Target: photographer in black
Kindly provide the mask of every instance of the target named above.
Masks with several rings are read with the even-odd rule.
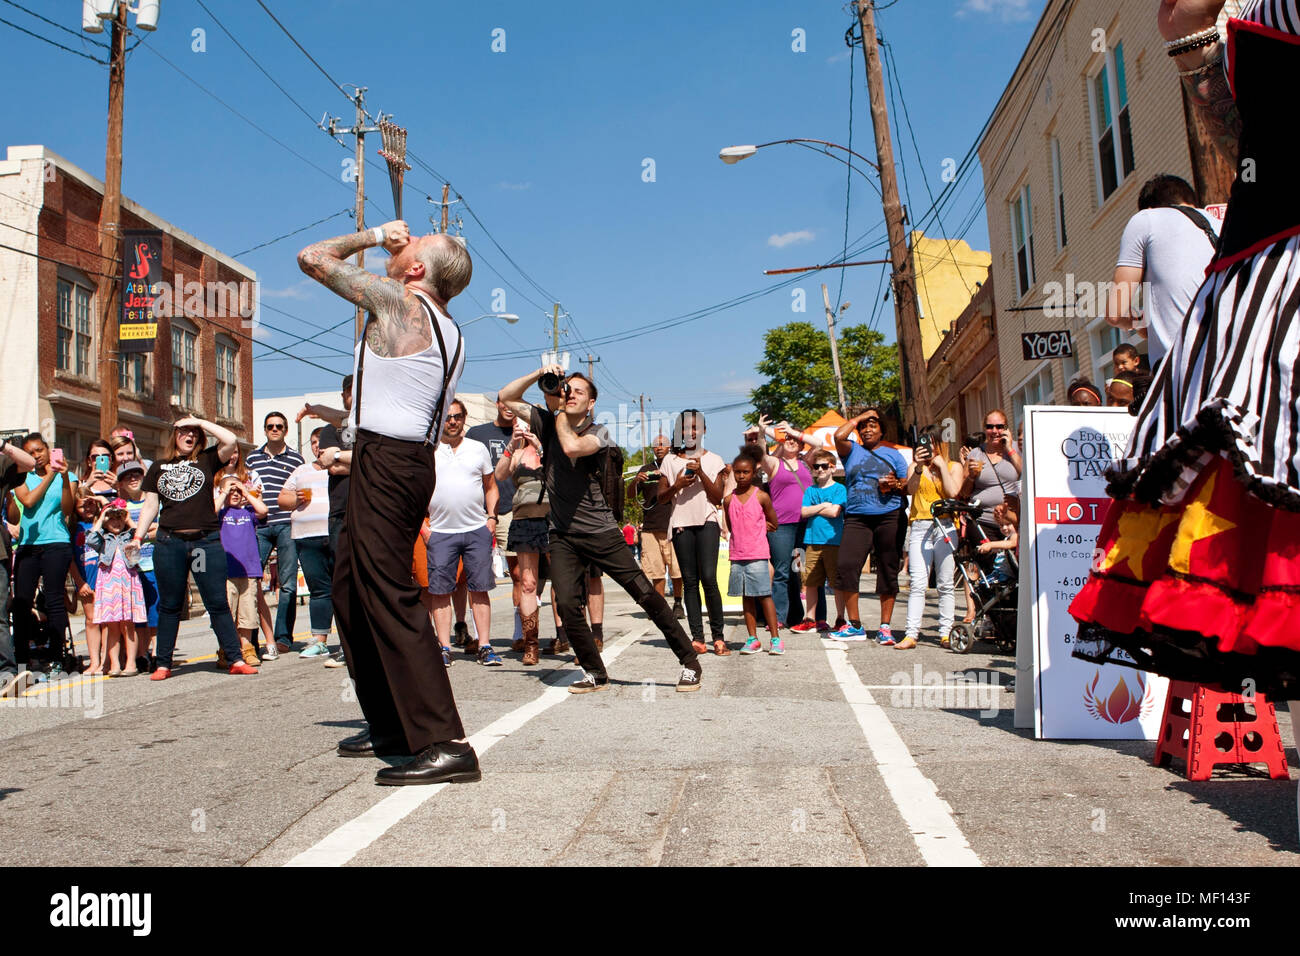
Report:
[[[607,689],[609,679],[583,613],[583,591],[587,565],[596,565],[626,590],[660,630],[683,667],[676,686],[679,692],[697,691],[700,687],[701,667],[687,635],[676,620],[665,598],[658,594],[633,559],[600,485],[605,463],[604,450],[614,444],[609,432],[590,418],[598,392],[594,384],[578,372],[566,377],[561,366],[546,366],[501,388],[499,399],[530,423],[531,431],[541,439],[543,451],[544,494],[549,501],[550,571],[556,604],[568,638],[585,673],[582,680],[570,686],[571,693],[584,693]],[[537,382],[547,397],[545,409],[522,400],[527,389]]]

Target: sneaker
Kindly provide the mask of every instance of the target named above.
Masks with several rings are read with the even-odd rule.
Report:
[[[324,656],[328,656],[329,652],[326,643],[322,641],[315,641],[298,654],[300,658],[312,658]]]
[[[341,652],[339,654],[332,656],[324,662],[324,667],[331,668],[341,668],[346,666],[345,658]]]
[[[806,619],[799,623],[789,628],[790,631],[796,633],[806,633],[821,629],[821,627],[825,627],[825,622],[817,623],[810,619]]]
[[[441,651],[444,664],[446,668],[450,668],[454,664],[450,651],[448,647],[441,647]]]
[[[259,667],[261,662],[257,655],[256,651],[252,645],[246,645],[241,648],[241,655],[244,662],[250,666],[255,667]]]
[[[691,692],[700,690],[702,675],[702,669],[698,661],[683,667],[676,686],[677,692]]]
[[[279,653],[288,653],[292,652],[292,643],[285,641],[277,641],[276,646]]]
[[[883,627],[877,631],[876,640],[879,646],[893,646],[897,643],[889,630]]]
[[[842,617],[837,617],[832,628],[833,631],[838,631],[845,627],[847,623],[846,619]]]
[[[750,636],[740,651],[741,655],[750,655],[760,653],[762,649],[761,641],[755,636]]]
[[[475,657],[478,655],[480,644],[477,639],[469,639],[463,643],[463,650],[466,656]],[[453,637],[453,642],[456,640]]]
[[[466,646],[470,639],[467,623],[463,621],[459,621],[454,623],[454,631],[452,639],[453,646],[460,647]]]
[[[866,630],[860,626],[854,627],[850,624],[846,622],[843,626],[829,633],[829,636],[842,641],[866,641]]]
[[[262,657],[262,661],[274,661],[278,660],[280,655],[277,646],[273,642],[264,649]]]
[[[673,614],[676,620],[683,620],[686,618],[686,614],[683,603],[680,601],[676,601],[673,606]]]
[[[609,683],[608,678],[602,681],[598,681],[584,670],[581,679],[569,685],[568,689],[571,694],[581,694],[605,690],[609,687]]]
[[[783,655],[785,652],[783,643],[783,639],[778,636],[771,639],[769,653],[773,655]]]
[[[831,631],[831,627],[826,621],[822,620],[816,622],[815,626],[818,633],[826,633]]]
[[[477,660],[480,665],[489,666],[503,666],[503,661],[496,653],[490,644],[485,643],[478,649],[477,656]]]

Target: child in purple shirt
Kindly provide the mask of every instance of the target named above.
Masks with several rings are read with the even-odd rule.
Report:
[[[256,645],[250,640],[255,637],[259,626],[257,614],[257,589],[261,584],[262,572],[256,530],[258,519],[266,516],[268,509],[259,497],[249,494],[247,488],[233,475],[227,475],[221,482],[217,504],[221,525],[220,537],[227,558],[227,594],[229,606],[239,634],[244,662],[255,667],[261,664]],[[224,670],[230,665],[222,659],[219,651],[218,667]]]

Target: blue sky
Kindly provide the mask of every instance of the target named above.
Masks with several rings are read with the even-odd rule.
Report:
[[[489,310],[503,289],[505,310],[522,316],[517,326],[484,319],[467,330],[466,391],[490,391],[534,367],[550,340],[550,295],[570,313],[564,345],[576,359],[594,351],[601,409],[614,413],[644,392],[654,411],[741,403],[756,384],[764,331],[799,318],[821,325],[820,282],[837,298],[839,272],[810,273],[792,284],[807,293],[808,312],[792,313],[791,286],[667,331],[625,338],[628,332],[776,285],[761,270],[831,262],[840,256],[845,228],[845,168],[796,146],[774,146],[733,167],[716,159],[721,146],[806,136],[848,144],[852,65],[854,150],[874,156],[861,50],[849,51],[842,38],[852,18],[841,2],[700,3],[668,0],[648,6],[583,2],[406,3],[266,0],[270,8],[335,81],[368,86],[367,107],[390,112],[409,130],[408,147],[462,194],[492,236],[461,211],[475,263],[474,281],[452,308],[462,321]],[[194,0],[163,0],[159,28],[127,60],[124,192],[173,223],[232,255],[351,206],[354,186],[343,177],[346,151],[313,125],[327,111],[351,122],[350,104],[252,0],[205,0],[208,8],[312,118],[272,85]],[[938,195],[944,159],[964,157],[1013,71],[1042,10],[1039,0],[885,0],[877,24],[890,46],[922,161],[918,161],[903,117],[891,109],[896,157],[903,161],[914,215],[930,207],[922,177]],[[0,108],[8,145],[41,143],[102,177],[107,69],[0,25],[0,79],[11,92]],[[350,332],[321,333],[347,317],[350,309],[300,274],[293,256],[305,242],[352,231],[352,219],[342,216],[241,258],[262,282],[264,309],[266,343],[283,347],[300,335],[314,336],[290,351],[341,373],[350,369]],[[257,397],[337,388],[337,375],[269,353],[254,363]],[[853,177],[848,236],[860,246],[885,236],[879,201],[864,178]],[[880,267],[858,267],[844,274],[845,324],[868,321],[882,275]],[[442,183],[418,165],[407,177],[404,214],[414,229],[426,228]],[[380,169],[367,168],[368,226],[393,217],[389,186]],[[78,49],[98,52],[86,41],[58,31],[5,3],[0,16]],[[745,408],[710,414],[710,444],[729,451]],[[17,0],[23,5],[76,30],[80,5],[69,0]],[[963,189],[944,223],[950,233],[978,207],[979,173]],[[285,146],[258,132],[168,66],[164,57]],[[989,248],[984,215],[978,211],[964,236],[975,248]],[[893,339],[892,303],[883,304],[875,321]],[[484,361],[477,356],[528,350],[529,356]],[[492,52],[493,30],[504,29],[505,52]],[[195,52],[194,29],[206,30],[204,52]],[[793,51],[795,29],[804,31],[806,52]],[[646,159],[653,160],[654,182],[644,181]],[[853,258],[883,258],[879,247]]]

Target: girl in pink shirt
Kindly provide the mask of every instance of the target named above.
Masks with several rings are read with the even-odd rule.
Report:
[[[770,558],[767,534],[777,528],[778,520],[769,495],[752,484],[763,457],[763,451],[756,446],[746,445],[731,465],[736,487],[723,503],[731,535],[730,542],[731,567],[728,592],[730,596],[742,596],[745,621],[749,638],[740,653],[748,655],[762,651],[761,641],[756,637],[757,613],[760,606],[771,637],[770,653],[778,655],[785,651],[780,637],[772,592]]]

